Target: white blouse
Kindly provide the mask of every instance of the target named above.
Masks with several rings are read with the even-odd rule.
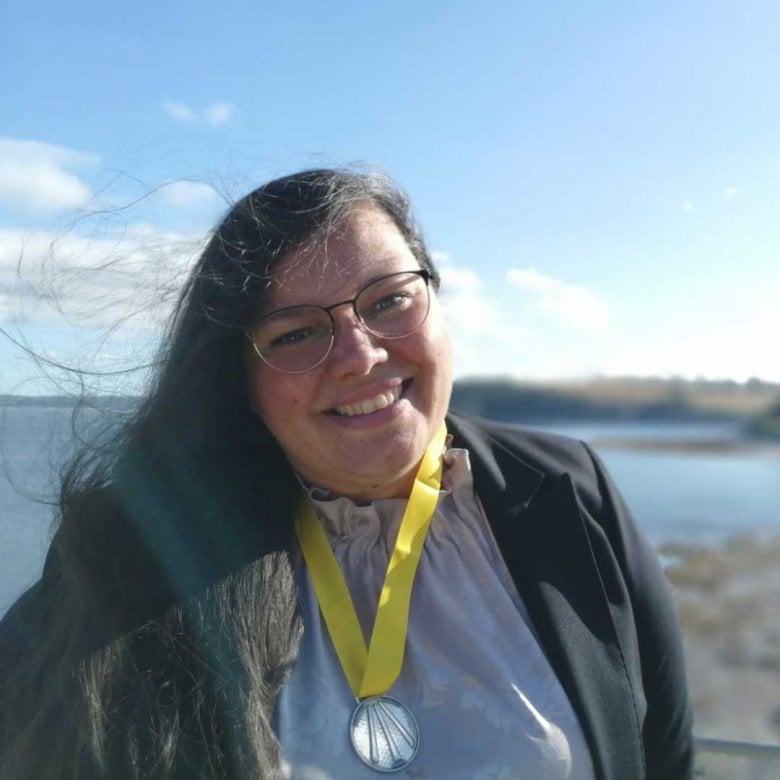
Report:
[[[504,562],[474,491],[467,451],[450,449],[445,456],[445,470],[439,503],[421,557],[412,595],[406,648],[402,672],[388,694],[406,704],[416,717],[421,733],[419,751],[408,768],[395,773],[398,778],[492,780],[592,780],[595,773],[580,724],[535,635],[527,613]],[[363,765],[351,746],[348,730],[355,703],[322,619],[305,565],[300,554],[295,566],[305,630],[295,670],[279,696],[276,727],[283,749],[288,777],[297,780],[377,779],[381,774]],[[348,584],[365,637],[370,638],[378,598],[406,502],[402,499],[386,499],[360,507],[345,497],[330,498],[315,487],[309,492]]]

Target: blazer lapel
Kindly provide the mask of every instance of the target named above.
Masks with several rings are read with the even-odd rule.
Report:
[[[470,449],[476,492],[482,502],[498,544],[550,662],[575,709],[588,742],[596,774],[600,777],[618,780],[643,777],[642,746],[633,694],[613,619],[571,477],[567,473],[557,478],[546,477],[507,448],[460,419],[450,421],[457,443]]]

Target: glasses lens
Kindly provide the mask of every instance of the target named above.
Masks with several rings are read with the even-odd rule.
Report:
[[[418,273],[399,273],[382,278],[364,288],[356,298],[355,307],[358,315],[366,328],[375,335],[390,339],[406,337],[421,326],[427,317],[430,303],[428,286],[425,278]]]
[[[262,359],[271,366],[286,373],[298,373],[306,371],[318,365],[327,356],[333,339],[332,322],[327,312],[317,306],[300,306],[281,310],[261,320],[250,332],[256,350]]]

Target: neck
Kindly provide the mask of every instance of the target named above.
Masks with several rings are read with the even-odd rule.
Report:
[[[299,478],[306,488],[318,488],[334,497],[345,497],[357,504],[363,504],[383,499],[398,498],[408,499],[413,488],[417,466],[413,471],[391,482],[386,481],[374,484],[368,482],[357,484],[325,485],[309,478],[304,474],[297,471]]]
[[[373,501],[390,498],[409,498],[421,470],[425,473],[422,482],[429,482],[437,471],[437,490],[440,483],[442,466],[441,460],[446,441],[446,429],[443,422],[436,434],[413,467],[402,472],[397,472],[395,476],[377,477],[377,481],[372,481],[370,476],[355,478],[348,474],[343,480],[340,473],[336,483],[317,479],[316,474],[299,468],[295,470],[306,484],[323,488],[335,496],[346,497],[357,503]]]

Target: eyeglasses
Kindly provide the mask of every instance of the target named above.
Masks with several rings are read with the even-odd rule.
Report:
[[[294,374],[306,372],[321,364],[329,355],[335,339],[335,322],[331,311],[339,306],[351,305],[358,321],[367,332],[383,339],[399,339],[409,336],[425,322],[430,308],[429,282],[432,275],[426,270],[392,273],[373,281],[358,292],[354,298],[335,303],[330,306],[304,305],[281,308],[265,316],[247,331],[256,353],[268,366],[285,373]]]

